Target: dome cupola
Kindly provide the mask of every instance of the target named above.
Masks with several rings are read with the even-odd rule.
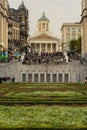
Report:
[[[41,32],[48,32],[49,30],[49,19],[45,16],[45,12],[43,12],[42,16],[38,21],[38,25],[37,23],[38,29],[38,31]]]

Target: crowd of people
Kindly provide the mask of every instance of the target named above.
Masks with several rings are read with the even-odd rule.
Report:
[[[65,57],[63,53],[62,52],[50,53],[45,53],[41,52],[41,55],[35,54],[37,55],[26,55],[26,56],[22,58],[22,63],[25,64],[31,65],[32,64],[45,64],[43,63],[48,64],[58,64],[65,63]]]
[[[15,77],[0,77],[0,84],[3,82],[11,82],[9,81],[15,82]]]

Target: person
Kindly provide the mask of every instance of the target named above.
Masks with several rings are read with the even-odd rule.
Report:
[[[85,77],[85,84],[87,84],[87,77]]]
[[[12,77],[12,82],[15,82],[15,77]]]
[[[2,78],[0,76],[0,84],[2,84]]]

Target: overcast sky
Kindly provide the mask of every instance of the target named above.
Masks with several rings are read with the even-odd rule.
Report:
[[[24,0],[24,3],[27,8],[28,8],[29,12],[29,16],[30,30],[30,35],[34,34],[35,33],[37,29],[36,27],[37,21],[42,15],[43,11],[45,12],[46,16],[50,21],[50,31],[56,36],[60,38],[61,38],[61,30],[60,32],[62,24],[66,22],[79,22],[81,18],[81,1],[83,0]],[[8,0],[10,7],[17,8],[21,4],[22,0]]]

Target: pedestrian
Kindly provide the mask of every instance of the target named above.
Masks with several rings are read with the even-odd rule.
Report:
[[[85,77],[85,81],[84,81],[86,85],[87,83],[87,77]]]
[[[12,82],[15,82],[15,77],[12,77]]]
[[[0,84],[2,84],[2,78],[0,76]]]

